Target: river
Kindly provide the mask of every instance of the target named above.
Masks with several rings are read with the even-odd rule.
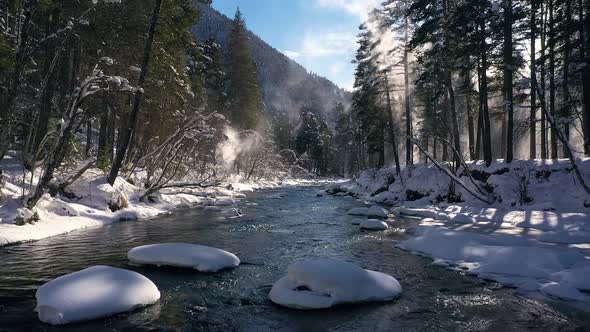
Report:
[[[360,331],[457,331],[520,331],[528,329],[564,331],[590,329],[590,322],[586,315],[562,304],[545,302],[521,297],[510,289],[431,265],[431,260],[395,248],[393,240],[404,238],[403,230],[413,221],[399,220],[394,222],[397,227],[386,232],[362,232],[349,222],[354,218],[346,215],[346,210],[362,204],[349,197],[316,196],[317,187],[295,187],[250,193],[240,204],[244,214],[243,218],[227,219],[216,212],[199,208],[182,210],[149,220],[116,223],[105,227],[82,230],[36,242],[0,248],[0,331],[231,331],[323,331],[327,330]],[[106,265],[134,270],[151,279],[162,292],[161,300],[153,306],[113,317],[59,327],[54,327],[41,323],[34,312],[36,289],[45,282],[62,275],[86,268],[93,265]],[[314,312],[290,310],[274,305],[267,296],[273,282],[283,276],[288,265],[296,259],[326,257],[348,260],[366,268],[388,273],[399,279],[404,291],[402,297],[395,302],[347,306]],[[170,268],[136,267],[128,265],[126,254],[131,247],[162,242],[182,242],[203,244],[225,249],[239,256],[243,264],[235,269],[215,274],[203,274],[195,271]],[[279,192],[286,197],[277,199]]]

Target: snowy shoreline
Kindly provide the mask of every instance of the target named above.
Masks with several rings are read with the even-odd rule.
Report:
[[[493,280],[528,296],[563,301],[590,311],[590,212],[587,200],[570,173],[567,161],[516,161],[509,165],[499,162],[489,167],[476,163],[471,165],[479,178],[478,184],[491,189],[497,201],[489,206],[471,197],[461,187],[457,189],[461,202],[447,203],[440,199],[448,190],[449,178],[432,165],[421,164],[402,171],[403,183],[394,174],[395,169],[368,170],[361,173],[358,179],[345,184],[336,184],[328,187],[327,192],[338,196],[351,195],[357,197],[368,206],[381,205],[390,207],[390,213],[398,217],[419,219],[416,225],[406,231],[408,239],[396,242],[396,247],[434,260],[432,264],[453,270],[462,271],[485,280]],[[521,206],[516,203],[516,173],[521,174],[523,170],[532,175],[527,180],[529,202]],[[590,174],[590,160],[586,159],[580,163],[585,174]],[[395,224],[395,220],[389,220],[390,224]]]
[[[246,181],[238,177],[231,177],[217,186],[190,190],[171,190],[151,196],[152,202],[143,202],[139,200],[141,189],[119,178],[112,187],[107,183],[103,173],[97,169],[90,169],[77,181],[68,188],[68,192],[77,198],[52,197],[48,194],[44,195],[32,212],[23,208],[22,193],[28,189],[22,187],[22,166],[8,155],[1,166],[4,171],[4,185],[1,189],[0,210],[0,247],[35,241],[83,229],[102,226],[117,222],[147,219],[172,212],[180,208],[215,207],[222,214],[230,217],[238,214],[233,207],[240,199],[245,197],[245,192],[287,186],[320,184],[324,182],[312,180],[285,180],[281,182],[271,181]],[[41,220],[19,226],[14,223],[19,215],[35,212]],[[127,206],[113,213],[109,207],[114,204]]]

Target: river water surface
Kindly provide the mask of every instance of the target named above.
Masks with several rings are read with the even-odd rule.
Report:
[[[82,230],[36,242],[0,248],[0,331],[224,331],[328,331],[517,331],[528,330],[557,331],[590,330],[590,320],[585,313],[560,305],[524,298],[494,283],[488,283],[431,265],[431,260],[396,249],[392,240],[404,239],[403,230],[410,221],[394,221],[399,227],[383,233],[362,232],[349,223],[353,218],[345,215],[347,210],[361,204],[350,197],[316,197],[316,187],[300,187],[251,193],[240,204],[245,217],[227,220],[216,212],[200,209],[190,209],[144,221],[116,223],[105,227]],[[157,304],[137,311],[108,318],[58,327],[53,327],[39,322],[34,311],[36,289],[45,282],[62,275],[83,269],[93,265],[108,265],[137,271],[152,280],[160,289],[162,296]],[[327,257],[348,260],[366,268],[391,274],[399,280],[404,290],[401,299],[389,303],[348,306],[313,312],[290,310],[276,306],[267,297],[273,282],[283,276],[288,265],[296,259]],[[215,274],[203,274],[195,271],[169,268],[136,267],[128,265],[126,254],[131,247],[162,242],[182,242],[203,244],[221,248],[237,254],[244,263],[238,268]],[[285,197],[277,199],[277,192],[284,193]]]

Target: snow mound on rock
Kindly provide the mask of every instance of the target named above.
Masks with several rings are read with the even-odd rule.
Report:
[[[372,206],[368,211],[367,215],[370,217],[385,218],[387,218],[389,213],[389,211],[379,206]]]
[[[458,213],[451,213],[453,214],[449,214],[449,221],[455,223],[466,224],[470,224],[478,222],[475,218],[466,214]]]
[[[160,297],[160,293],[154,283],[139,273],[106,266],[94,266],[81,271],[75,272],[55,279],[41,286],[36,293],[37,305],[36,310],[41,321],[54,325],[61,325],[74,322],[95,319],[133,310],[157,302]]]
[[[193,268],[201,272],[216,272],[223,269],[237,267],[240,263],[239,258],[232,253],[216,248],[200,245],[180,243],[166,243],[162,244],[146,245],[131,249],[128,253],[128,258],[132,263],[162,266],[170,266],[188,268]]]
[[[288,268],[287,275],[276,282],[271,289],[269,296],[274,303],[294,309],[322,309],[341,304],[386,301],[390,301],[399,297],[402,291],[401,286],[397,280],[391,276],[384,273],[364,269],[354,264],[345,261],[326,259],[318,259],[293,263]]]
[[[226,196],[220,196],[222,197],[218,197],[213,203],[214,206],[222,207],[231,206],[235,204],[236,203],[234,199],[232,197]]]
[[[360,229],[373,230],[387,230],[389,227],[387,223],[381,220],[373,219],[369,219],[364,221],[360,224]]]
[[[361,216],[367,216],[369,212],[369,208],[364,207],[360,207],[358,208],[354,208],[348,211],[347,213],[348,215]]]

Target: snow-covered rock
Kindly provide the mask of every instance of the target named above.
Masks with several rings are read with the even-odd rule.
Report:
[[[384,273],[364,269],[354,264],[344,261],[324,259],[295,262],[288,267],[287,275],[276,282],[271,289],[269,296],[273,302],[286,307],[297,309],[316,309],[329,308],[336,305],[348,303],[357,303],[379,301],[390,301],[399,297],[402,291],[401,286],[397,280],[391,276]]]
[[[161,296],[155,284],[145,277],[135,272],[106,266],[94,266],[81,271],[69,274],[53,280],[41,286],[36,293],[37,305],[36,310],[41,321],[54,325],[61,325],[79,321],[95,319],[133,310],[157,302]]]
[[[383,218],[387,218],[389,213],[389,211],[379,206],[371,206],[366,214],[370,217]]]
[[[369,212],[369,208],[364,207],[360,207],[358,208],[354,208],[348,211],[347,213],[348,215],[361,216],[367,216]]]
[[[360,224],[360,228],[362,229],[369,230],[387,230],[389,227],[387,223],[381,220],[373,219],[369,219],[364,221]]]
[[[352,225],[359,225],[365,220],[361,219],[353,219],[351,222]]]
[[[448,220],[450,216],[445,213],[440,212],[435,208],[409,208],[403,207],[395,210],[395,213],[402,216],[408,216],[426,218],[431,218],[437,220]]]
[[[459,213],[455,214],[453,214],[455,213],[447,215],[449,216],[449,221],[454,223],[469,224],[476,223],[477,221],[475,218],[466,214]]]
[[[135,264],[142,264],[161,266],[169,266],[189,268],[193,268],[201,272],[216,272],[223,269],[237,267],[240,263],[239,258],[232,253],[216,248],[200,245],[180,243],[164,243],[162,244],[146,245],[131,249],[128,253],[128,259]]]
[[[236,203],[234,199],[231,197],[228,196],[224,197],[219,197],[214,201],[213,205],[216,206],[231,206],[235,204]]]

